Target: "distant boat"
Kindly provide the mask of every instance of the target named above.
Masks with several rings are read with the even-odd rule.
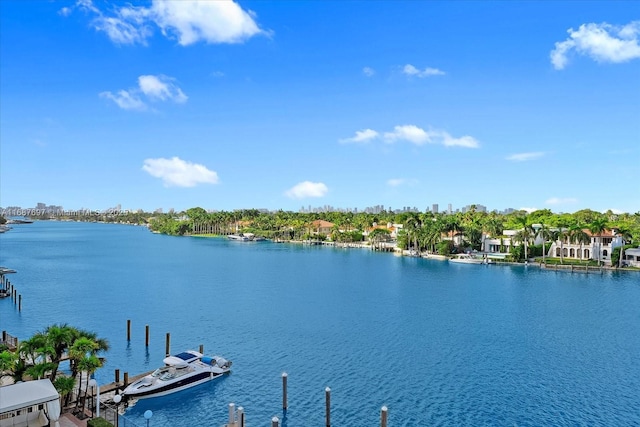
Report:
[[[448,258],[448,257],[444,255],[434,254],[427,254],[423,255],[424,258],[438,260],[442,261],[446,261]]]
[[[449,261],[454,263],[475,264],[483,264],[484,260],[483,259],[474,257],[468,254],[458,254],[451,258],[450,257]]]
[[[30,224],[34,222],[33,220],[26,218],[22,219],[18,219],[12,218],[14,219],[9,219],[7,220],[7,224]]]
[[[232,234],[227,236],[228,240],[241,241],[264,241],[267,239],[266,238],[259,236],[254,235],[256,234],[250,233],[241,233],[237,234]]]
[[[229,240],[238,241],[247,241],[251,240],[246,236],[241,233],[239,234],[232,234],[227,236],[227,237]]]

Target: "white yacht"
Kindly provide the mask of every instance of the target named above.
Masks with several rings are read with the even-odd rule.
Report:
[[[229,240],[240,241],[248,241],[250,240],[249,236],[247,236],[242,233],[238,234],[232,234],[227,236],[227,237]]]
[[[123,390],[123,397],[140,399],[161,396],[189,388],[220,377],[230,372],[232,362],[219,356],[207,357],[196,351],[191,350],[167,357],[163,361],[165,365],[131,384]]]
[[[472,255],[468,254],[458,254],[453,257],[449,259],[449,262],[457,263],[474,264],[483,264],[484,260],[480,258],[473,257]]]

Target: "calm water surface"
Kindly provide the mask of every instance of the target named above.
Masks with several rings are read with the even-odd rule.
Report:
[[[640,426],[640,275],[628,273],[576,274],[542,271],[535,267],[459,265],[355,249],[349,250],[262,242],[246,243],[216,239],[157,236],[142,227],[104,224],[37,222],[0,235],[0,264],[19,270],[9,278],[23,297],[22,313],[8,299],[0,300],[0,328],[24,339],[52,324],[64,322],[93,331],[111,342],[106,365],[95,374],[100,384],[113,381],[115,368],[133,375],[162,365],[166,333],[170,331],[172,352],[205,346],[205,353],[224,355],[235,362],[231,376],[174,395],[141,401],[127,412],[129,417],[142,420],[144,410],[153,410],[152,426],[219,426],[225,423],[229,401],[245,408],[248,426],[268,425],[272,415],[281,416],[281,372],[289,373],[289,406],[285,426],[324,426],[324,387],[332,387],[332,425],[337,426],[378,426],[380,406],[389,406],[389,426]],[[132,341],[126,341],[126,320],[132,320]],[[145,324],[151,327],[150,347],[144,345]]]

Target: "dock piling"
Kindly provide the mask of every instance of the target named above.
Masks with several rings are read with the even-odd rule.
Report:
[[[204,354],[204,345],[202,344],[200,344],[199,348],[199,352],[202,354]]]
[[[127,320],[127,341],[130,341],[131,339],[131,320]]]
[[[288,375],[286,372],[282,373],[282,378],[283,398],[283,411],[285,411],[288,409],[287,394],[287,385]]]
[[[117,385],[120,381],[120,369],[115,369],[115,382]]]
[[[228,424],[230,426],[234,426],[235,424],[235,404],[233,403],[229,403],[228,408],[228,415],[229,419]]]
[[[18,295],[18,311],[21,311],[22,305],[22,295]]]
[[[330,427],[331,423],[330,422],[330,399],[331,389],[328,387],[325,388],[326,412],[326,427]]]
[[[274,416],[271,421],[271,427],[279,427],[279,418]]]
[[[145,346],[148,347],[149,345],[149,325],[146,325],[145,328]]]
[[[168,331],[166,334],[166,340],[165,351],[167,358],[170,354],[170,334]]]
[[[382,406],[381,411],[381,427],[387,427],[387,416],[388,410],[387,406]]]
[[[237,423],[238,427],[245,427],[244,410],[241,406],[237,408]]]
[[[129,383],[128,372],[124,372],[124,378],[123,382],[124,380],[123,387],[125,388],[127,387]]]

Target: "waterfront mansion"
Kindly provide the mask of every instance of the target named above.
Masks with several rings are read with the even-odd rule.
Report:
[[[601,233],[596,235],[587,229],[582,229],[586,237],[582,243],[578,242],[567,235],[558,240],[552,242],[551,247],[545,255],[548,257],[560,257],[583,260],[599,260],[606,265],[611,265],[611,254],[614,248],[625,245],[625,242],[622,236],[618,234],[616,229],[606,229]],[[517,230],[505,230],[503,238],[492,238],[488,235],[484,240],[484,250],[488,252],[509,253],[511,246],[522,244],[513,238],[518,232]],[[640,266],[640,249],[630,249],[625,252],[624,262],[629,265]],[[541,245],[544,239],[536,232],[540,229],[540,225],[533,225],[535,238],[529,244]]]

